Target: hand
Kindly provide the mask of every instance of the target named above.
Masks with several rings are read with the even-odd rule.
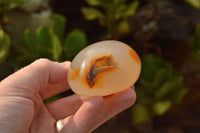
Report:
[[[0,83],[0,131],[3,133],[54,133],[58,132],[55,127],[56,121],[60,119],[63,119],[64,126],[60,133],[87,133],[91,132],[110,118],[134,104],[136,97],[134,89],[130,88],[118,93],[112,95],[105,98],[99,96],[91,97],[85,97],[77,95],[72,95],[55,101],[49,104],[44,105],[43,100],[70,89],[67,80],[67,75],[70,64],[70,62],[58,63],[54,62],[44,59],[40,59],[11,75],[5,79]]]

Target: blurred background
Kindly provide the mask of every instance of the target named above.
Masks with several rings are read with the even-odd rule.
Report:
[[[142,70],[141,75],[136,84],[137,100],[134,106],[116,116],[94,131],[94,133],[200,133],[200,0],[0,0],[0,81],[17,70],[39,58],[47,58],[54,61],[60,61],[72,60],[77,53],[85,47],[95,42],[110,39],[119,40],[126,43],[136,50],[140,56],[142,61]],[[61,94],[45,101],[46,103],[69,94]]]

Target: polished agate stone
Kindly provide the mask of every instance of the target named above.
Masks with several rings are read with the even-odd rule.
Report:
[[[68,77],[69,84],[72,90],[77,94],[87,96],[104,96],[112,94],[123,90],[128,88],[134,84],[137,80],[140,74],[141,70],[141,61],[138,55],[131,47],[124,43],[117,41],[111,40],[103,41],[92,44],[87,47],[78,53],[72,62],[70,68],[69,72]]]

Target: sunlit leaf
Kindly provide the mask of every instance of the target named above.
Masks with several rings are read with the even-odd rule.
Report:
[[[145,106],[141,104],[139,104],[135,105],[132,109],[132,119],[134,123],[138,123],[145,122],[149,121],[151,117],[149,113],[149,111],[146,106]]]
[[[88,8],[90,7],[86,8],[82,8],[82,11],[84,15],[87,20],[103,19],[104,17],[104,15],[98,10],[94,8]]]
[[[123,4],[127,2],[127,0],[114,0],[114,4],[115,2],[118,6]]]
[[[57,35],[60,40],[63,40],[64,36],[65,28],[66,24],[66,20],[64,16],[57,14],[52,14],[51,17],[52,21],[53,19],[52,29],[56,35]]]
[[[196,8],[200,9],[200,0],[184,0]]]
[[[60,56],[62,52],[62,48],[61,43],[57,36],[56,35],[52,35],[52,40],[53,50],[52,48],[53,55],[53,59],[56,61],[58,61]]]
[[[175,92],[177,88],[178,90],[180,86],[179,84],[181,83],[177,83],[172,81],[165,80],[167,81],[163,82],[163,86],[158,89],[155,93],[156,93],[155,96],[157,99],[167,98],[165,97],[171,94],[169,93],[173,94],[174,90]]]
[[[20,6],[21,5],[25,2],[27,1],[25,0],[0,0],[0,13],[3,12],[5,12],[13,9]]]
[[[86,0],[87,3],[91,6],[97,6],[101,4],[101,0]]]
[[[153,55],[147,55],[143,58],[142,63],[142,72],[139,80],[141,84],[140,88],[136,90],[138,97],[138,103],[146,108],[149,113],[151,117],[155,115],[162,115],[167,111],[168,111],[171,106],[176,104],[180,102],[187,92],[187,90],[182,84],[183,78],[173,67],[170,63],[163,60],[163,59]]]
[[[194,56],[200,59],[200,36],[199,38],[200,34],[200,25],[199,23],[196,27],[194,34],[191,36],[191,46],[193,53]]]
[[[67,55],[69,59],[71,59],[81,50],[85,47],[87,42],[85,34],[81,31],[77,29],[72,31],[68,34],[68,35],[64,43],[64,48],[65,52]]]
[[[51,41],[51,34],[48,28],[46,27],[40,26],[42,27],[38,27],[36,30],[36,34],[37,40],[39,45],[44,46],[42,47],[52,48]]]
[[[127,17],[135,15],[135,13],[139,5],[139,0],[136,0],[132,2],[125,8],[127,9],[123,12],[123,16],[126,16]]]
[[[114,11],[115,12],[111,14],[115,15],[115,20],[118,20],[126,16],[123,16],[124,11],[126,10],[127,6],[126,4],[122,4],[118,6],[117,7]]]
[[[154,111],[159,115],[162,115],[168,111],[168,110],[171,106],[172,105],[170,101],[160,101],[156,103],[155,103],[153,107]]]
[[[36,53],[35,54],[39,56],[37,57],[44,58],[53,59],[52,50],[52,48],[47,47],[37,44],[35,45]]]
[[[130,31],[130,25],[128,21],[121,21],[118,25],[117,29],[118,29],[119,34],[123,34],[121,35],[128,34]]]
[[[100,25],[106,28],[107,29],[107,33],[106,38],[109,39],[118,39],[122,36],[128,34],[131,29],[128,21],[130,17],[134,15],[137,9],[139,4],[139,0],[127,1],[129,0],[86,0],[90,7],[86,7],[82,8],[82,12],[86,19],[87,20],[93,20],[97,19]]]
[[[24,33],[23,34],[23,39],[28,48],[32,51],[35,52],[35,41],[33,37],[33,35],[29,29],[25,29]]]
[[[1,29],[0,30],[0,63],[4,61],[6,58],[9,52],[10,45],[11,41],[9,35],[6,33]]]

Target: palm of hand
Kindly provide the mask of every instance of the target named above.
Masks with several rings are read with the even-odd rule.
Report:
[[[60,132],[61,133],[71,132],[76,133],[87,133],[92,131],[106,121],[118,113],[129,107],[134,103],[136,98],[135,91],[131,88],[128,89],[105,98],[99,97],[86,97],[74,95],[57,100],[56,101],[46,105],[43,104],[43,100],[48,98],[59,93],[70,89],[67,80],[67,74],[70,62],[63,63],[61,64],[42,59],[37,61],[26,67],[20,70],[6,79],[0,83],[0,114],[5,114],[0,116],[0,130],[6,133],[47,133],[56,133],[55,124],[58,119],[63,119],[64,127]]]

